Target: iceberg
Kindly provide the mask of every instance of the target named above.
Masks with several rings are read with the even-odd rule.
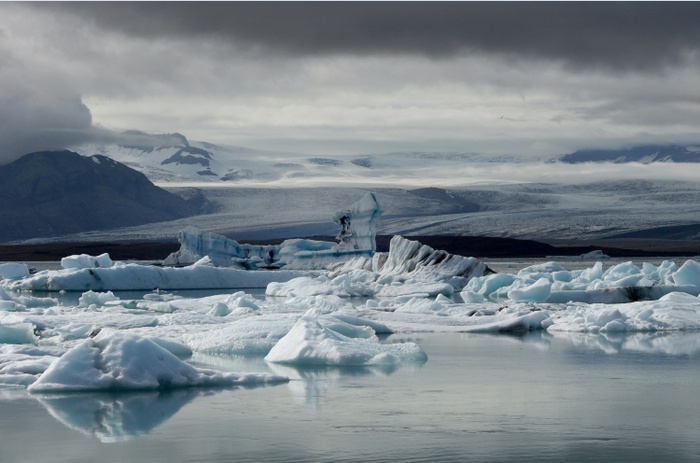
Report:
[[[207,255],[215,267],[237,267],[247,269],[269,268],[306,269],[323,269],[329,264],[345,258],[361,255],[371,256],[376,250],[376,224],[383,211],[376,194],[369,192],[357,202],[348,208],[335,213],[332,219],[341,227],[336,243],[315,240],[297,239],[286,240],[279,245],[261,245],[241,244],[236,241],[214,233],[201,231],[191,225],[178,233],[178,240],[181,246],[179,250],[166,258],[162,264],[169,266],[180,266],[193,264]]]
[[[347,209],[336,212],[332,220],[342,228],[336,238],[339,242],[336,248],[339,252],[350,251],[363,251],[373,253],[376,249],[376,223],[383,212],[383,208],[380,204],[376,194],[372,192],[368,192],[364,197]]]
[[[192,265],[204,257],[208,257],[215,266],[228,267],[239,265],[244,268],[250,269],[264,267],[268,268],[279,260],[280,246],[270,246],[240,244],[236,241],[214,233],[202,231],[192,226],[188,226],[178,233],[178,240],[181,246],[177,252],[170,254],[162,264],[172,266]]]
[[[108,268],[75,268],[60,270],[45,270],[20,280],[3,280],[1,283],[4,288],[11,290],[58,291],[84,291],[149,290],[250,288],[264,288],[271,282],[287,281],[305,274],[299,271],[275,270],[263,270],[251,271],[228,267],[215,267],[207,257],[187,267],[161,267],[150,265],[116,263]]]
[[[159,390],[198,386],[219,387],[264,384],[287,382],[289,378],[267,374],[241,374],[196,368],[184,362],[170,352],[151,340],[122,330],[102,330],[98,335],[87,339],[61,356],[27,389],[31,392],[63,392],[99,390],[103,391],[126,390]]]
[[[370,327],[361,328],[353,324],[349,324],[337,319],[331,324],[322,321],[314,309],[310,310],[302,316],[285,336],[277,342],[264,359],[269,362],[305,365],[356,366],[377,365],[394,365],[404,362],[414,362],[423,363],[428,360],[425,352],[417,345],[411,342],[391,344],[381,344]]]
[[[462,289],[472,278],[493,273],[484,263],[475,258],[453,255],[441,250],[436,250],[417,241],[409,240],[397,235],[391,239],[389,253],[375,253],[372,257],[362,256],[330,265],[326,274],[315,276],[304,276],[281,283],[269,283],[265,293],[270,296],[297,296],[328,295],[333,294],[345,297],[391,297],[412,295],[431,296],[441,295],[450,296]]]
[[[592,267],[581,270],[569,271],[552,262],[547,264],[524,268],[515,275],[493,274],[478,276],[470,280],[461,292],[462,299],[473,302],[502,301],[545,303],[564,303],[573,301],[587,303],[620,303],[644,300],[657,300],[670,293],[682,292],[697,296],[700,292],[700,264],[690,259],[679,268],[674,262],[663,261],[658,267],[645,262],[641,268],[631,262],[625,262],[612,266],[604,272],[602,262],[596,262]]]

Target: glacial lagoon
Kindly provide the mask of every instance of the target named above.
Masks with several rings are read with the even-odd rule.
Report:
[[[700,378],[700,333],[681,333],[616,335],[536,332],[521,336],[445,333],[406,333],[390,336],[382,342],[414,341],[430,356],[428,362],[390,367],[299,367],[272,365],[257,357],[194,355],[192,364],[229,371],[262,371],[290,376],[288,384],[252,388],[186,389],[164,392],[29,394],[23,389],[0,389],[0,462],[119,462],[144,461],[199,462],[340,462],[361,461],[448,462],[537,461],[598,462],[688,462],[700,460],[700,400],[696,397]]]

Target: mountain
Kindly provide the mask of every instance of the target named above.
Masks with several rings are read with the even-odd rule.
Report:
[[[221,145],[200,141],[192,141],[178,133],[153,135],[137,131],[130,131],[122,134],[125,140],[106,143],[84,143],[70,149],[86,156],[97,154],[104,155],[144,173],[152,181],[160,184],[171,183],[220,183],[224,185],[266,184],[277,183],[281,186],[296,186],[302,183],[372,182],[383,184],[386,179],[404,179],[409,183],[421,182],[427,176],[444,177],[444,172],[455,172],[477,164],[497,165],[501,163],[522,163],[522,159],[517,156],[489,155],[467,152],[395,152],[374,154],[346,155],[326,154],[322,156],[305,154],[270,151],[231,145]]]
[[[646,145],[626,149],[610,150],[581,150],[565,155],[560,158],[561,162],[573,164],[591,162],[606,162],[621,163],[636,162],[646,164],[657,162],[696,163],[700,162],[700,149],[676,145]]]
[[[181,197],[153,185],[143,174],[107,157],[98,155],[86,157],[72,151],[45,151],[28,154],[9,164],[0,166],[0,242],[38,237],[47,237],[87,231],[145,224],[182,218],[199,212],[197,200],[187,201]]]

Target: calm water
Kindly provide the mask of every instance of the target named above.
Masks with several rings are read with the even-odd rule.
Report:
[[[319,461],[490,462],[556,461],[577,462],[700,462],[700,333],[682,335],[617,337],[535,335],[522,338],[483,335],[423,334],[391,336],[387,342],[413,340],[423,347],[429,355],[428,363],[389,369],[300,369],[268,366],[263,360],[196,356],[196,364],[239,371],[272,371],[296,378],[290,384],[251,389],[178,391],[173,393],[91,394],[34,397],[17,390],[0,389],[0,462],[141,462],[145,461],[192,462],[315,462]]]

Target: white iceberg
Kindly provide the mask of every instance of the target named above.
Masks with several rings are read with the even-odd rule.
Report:
[[[84,254],[68,256],[61,259],[61,266],[65,269],[78,269],[101,268],[107,268],[111,267],[113,263],[109,255],[105,253],[97,256],[92,256]]]
[[[0,264],[0,279],[20,279],[25,277],[31,274],[27,265],[22,263],[8,262]]]
[[[267,286],[266,294],[270,296],[295,296],[328,295],[333,294],[345,297],[390,297],[412,295],[433,296],[440,294],[451,296],[455,291],[459,291],[471,278],[491,273],[487,266],[476,258],[453,255],[396,235],[391,239],[389,254],[376,253],[371,258],[363,256],[329,266],[329,272],[319,276],[305,276],[282,283],[272,283]]]
[[[102,330],[96,337],[87,339],[61,356],[32,384],[27,388],[32,392],[58,392],[100,390],[157,390],[199,386],[236,386],[287,382],[288,378],[267,374],[241,374],[196,368],[182,361],[170,352],[149,339],[125,331],[109,330]]]
[[[286,336],[279,340],[264,359],[270,362],[309,365],[351,366],[366,365],[393,365],[405,362],[415,362],[422,363],[427,360],[427,355],[419,346],[411,342],[392,344],[383,344],[378,341],[373,329],[343,322],[337,319],[331,323],[320,320],[316,311],[312,309],[300,318]]]
[[[271,282],[287,281],[305,274],[299,271],[275,270],[265,270],[251,271],[232,268],[211,266],[209,258],[204,258],[194,264],[183,268],[118,263],[108,268],[86,268],[42,271],[21,280],[3,280],[2,284],[5,288],[14,290],[55,291],[89,291],[145,290],[202,289],[255,288],[264,288]]]

